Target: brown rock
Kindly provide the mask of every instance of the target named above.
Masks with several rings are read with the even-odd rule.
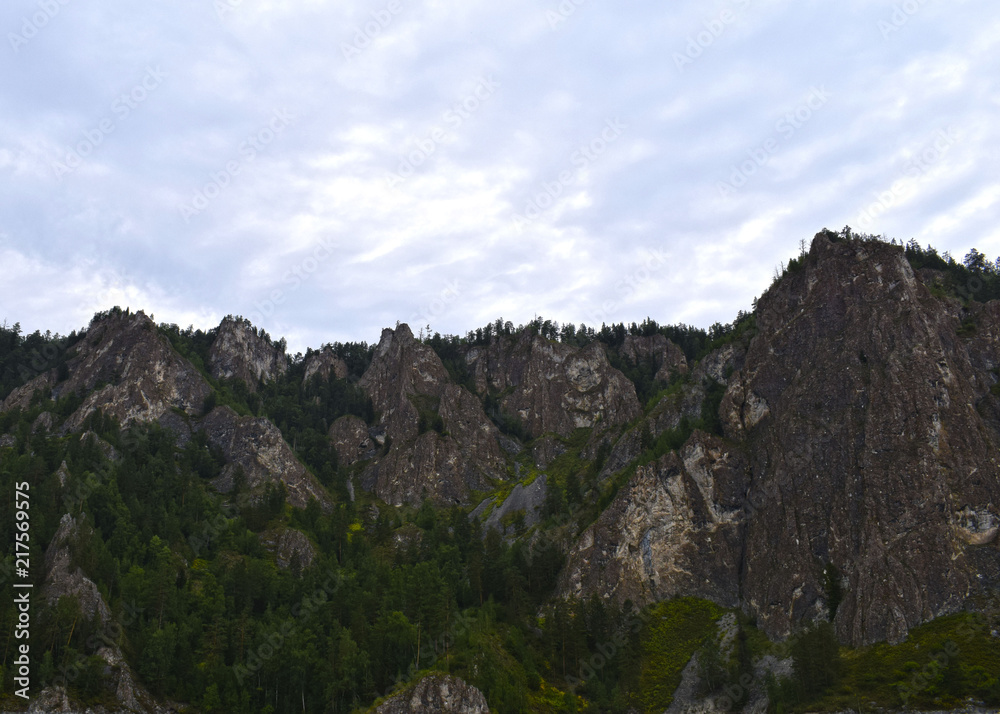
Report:
[[[98,408],[116,418],[122,426],[155,421],[174,408],[191,415],[199,413],[210,388],[194,367],[174,351],[166,338],[159,335],[154,323],[142,311],[134,314],[113,311],[92,321],[84,338],[74,346],[76,354],[67,361],[70,377],[56,386],[54,372],[44,374],[13,392],[4,402],[3,409],[26,405],[35,389],[51,390],[52,399],[74,392],[87,394],[83,404],[63,424],[63,431],[78,431],[86,418]]]
[[[976,411],[989,386],[974,364],[995,361],[1000,344],[986,315],[983,332],[971,341],[957,337],[960,320],[954,303],[933,298],[895,245],[856,241],[833,242],[824,233],[816,236],[804,267],[780,280],[758,303],[758,336],[751,341],[743,369],[732,376],[721,410],[729,435],[748,441],[751,451],[751,502],[756,510],[748,525],[743,586],[746,599],[769,636],[785,636],[798,621],[824,615],[826,608],[822,568],[834,563],[848,582],[835,621],[840,638],[857,645],[905,638],[908,629],[934,617],[958,611],[994,575],[977,571],[976,560],[1000,508],[1000,483],[994,423]]]
[[[688,363],[683,351],[680,347],[661,334],[646,336],[627,335],[619,350],[620,355],[635,365],[644,360],[652,360],[657,369],[654,379],[666,382],[671,378],[672,373],[683,374],[688,371]]]
[[[328,438],[338,454],[338,465],[349,466],[361,461],[373,458],[377,453],[379,445],[371,436],[367,424],[357,416],[347,415],[335,420],[328,431]]]
[[[372,362],[359,382],[370,397],[391,448],[365,471],[362,485],[395,506],[402,503],[419,504],[425,496],[441,503],[467,503],[470,489],[485,489],[491,480],[505,477],[505,464],[496,427],[486,416],[479,401],[463,387],[452,384],[440,359],[431,348],[416,340],[405,323],[394,330],[384,330]],[[346,431],[349,439],[360,437],[359,426],[356,422],[346,422],[337,429]]]

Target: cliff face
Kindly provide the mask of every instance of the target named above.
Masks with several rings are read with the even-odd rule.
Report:
[[[478,399],[463,387],[453,384],[440,359],[431,348],[415,340],[408,326],[402,324],[395,330],[384,330],[370,366],[359,382],[370,396],[390,449],[368,467],[362,480],[363,486],[391,504],[419,504],[425,496],[441,503],[467,503],[470,489],[485,489],[493,479],[502,478],[506,470],[497,428],[486,416]],[[368,449],[357,423],[338,420],[336,436],[339,442],[338,453],[353,459],[350,449]]]
[[[575,429],[599,426],[605,428],[624,424],[639,415],[640,409],[634,386],[623,374],[610,365],[602,345],[595,342],[579,350],[568,344],[554,343],[526,331],[519,339],[499,339],[487,347],[470,349],[466,358],[478,393],[483,396],[489,393],[500,395],[500,409],[519,418],[533,438],[550,431],[567,438]]]
[[[118,419],[122,427],[159,420],[172,409],[179,409],[192,416],[199,412],[210,389],[194,367],[174,351],[166,338],[159,335],[153,322],[141,312],[133,314],[113,312],[91,324],[84,339],[74,347],[76,354],[67,361],[68,378],[58,384],[55,370],[42,375],[11,393],[0,408],[3,412],[17,406],[26,407],[35,389],[42,389],[55,399],[73,393],[86,394],[83,404],[65,422],[63,430],[77,432],[88,415],[98,409]]]
[[[750,343],[743,369],[732,377],[720,410],[729,436],[747,442],[751,456],[750,502],[756,506],[747,528],[743,594],[769,634],[785,635],[794,621],[826,609],[822,568],[833,563],[846,578],[845,595],[834,620],[841,638],[856,644],[903,638],[910,627],[957,609],[983,585],[973,563],[977,549],[990,549],[996,559],[995,531],[1000,505],[996,408],[983,367],[995,368],[1000,352],[993,305],[982,314],[983,330],[970,337],[957,336],[963,317],[957,304],[935,298],[914,274],[899,247],[877,243],[833,242],[821,233],[800,270],[788,276],[758,302],[758,336]]]
[[[326,492],[296,457],[276,426],[267,419],[237,415],[229,406],[215,408],[201,423],[211,443],[220,448],[228,463],[213,485],[221,492],[230,492],[234,487],[237,468],[242,468],[247,489],[258,490],[268,482],[281,482],[286,486],[288,503],[299,508],[305,507],[311,498],[316,498],[324,509],[329,509],[331,504]]]
[[[857,645],[902,639],[910,628],[935,617],[960,610],[968,600],[1000,584],[997,532],[1000,528],[1000,468],[997,451],[1000,408],[992,389],[1000,359],[997,304],[975,305],[966,313],[957,301],[934,297],[895,245],[835,240],[821,233],[798,269],[786,275],[758,301],[756,335],[707,356],[694,371],[728,384],[719,411],[727,439],[694,434],[680,450],[638,470],[604,514],[579,538],[562,578],[562,593],[597,593],[646,603],[673,594],[705,596],[724,605],[742,604],[771,637],[784,637],[800,624],[832,615],[841,640]],[[604,473],[618,471],[641,451],[640,429],[648,429],[653,437],[694,413],[702,398],[696,380],[669,396],[613,446]],[[843,595],[838,608],[831,614],[826,573],[840,572]]]
[[[331,349],[327,347],[310,355],[305,361],[304,382],[308,383],[315,375],[320,375],[320,379],[327,380],[331,378],[342,379],[348,375],[348,365],[334,353]]]
[[[739,605],[739,578],[742,544],[746,524],[743,501],[748,479],[745,459],[739,450],[720,438],[696,431],[678,453],[670,452],[657,461],[641,467],[594,524],[584,532],[570,552],[560,580],[560,591],[565,595],[583,596],[592,593],[623,603],[626,599],[642,606],[673,596],[691,595],[715,601],[730,608]]]
[[[245,381],[251,391],[255,391],[261,381],[269,381],[283,374],[287,369],[287,362],[283,342],[273,343],[266,334],[253,326],[249,321],[240,318],[226,317],[220,325],[215,339],[209,350],[209,370],[213,377],[220,379],[236,378]]]

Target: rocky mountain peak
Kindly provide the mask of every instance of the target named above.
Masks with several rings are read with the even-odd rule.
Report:
[[[490,480],[504,477],[505,469],[497,428],[486,416],[478,399],[463,387],[453,383],[441,360],[432,348],[415,339],[408,325],[402,324],[394,330],[384,329],[371,364],[359,382],[371,398],[390,449],[370,466],[364,477],[364,485],[389,503],[419,503],[426,496],[440,502],[465,503],[471,489],[484,489]],[[357,423],[348,428],[346,416],[330,429],[340,442],[346,437],[357,442]]]
[[[287,362],[284,339],[274,343],[266,332],[257,328],[244,318],[227,316],[219,326],[215,339],[210,348],[208,368],[211,374],[218,379],[242,379],[250,388],[254,392],[261,381],[269,381],[283,374],[287,369]]]

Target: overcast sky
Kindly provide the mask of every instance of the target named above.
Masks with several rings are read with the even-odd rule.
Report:
[[[297,350],[335,340],[377,341],[381,328],[402,321],[459,334],[500,316],[520,324],[537,313],[561,322],[641,321],[644,317],[703,326],[730,321],[770,284],[776,266],[823,227],[842,227],[935,245],[960,257],[973,246],[995,258],[1000,249],[1000,6],[986,0],[722,0],[718,2],[455,0],[175,0],[163,1],[4,0],[0,16],[0,320],[67,333],[114,304],[144,310],[158,321],[213,328],[226,313],[243,314]]]

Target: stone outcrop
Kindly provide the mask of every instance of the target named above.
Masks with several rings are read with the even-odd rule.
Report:
[[[71,701],[62,687],[53,686],[40,691],[29,703],[28,712],[61,712],[68,714],[166,714],[176,710],[172,707],[157,703],[139,682],[118,646],[122,627],[133,613],[122,613],[116,622],[112,620],[112,614],[98,588],[80,569],[73,566],[70,547],[81,536],[80,529],[86,527],[69,514],[65,514],[45,553],[45,577],[41,595],[52,605],[62,597],[71,596],[76,598],[83,616],[95,622],[98,633],[88,638],[88,647],[96,647],[96,651],[85,652],[101,657],[107,664],[105,671],[113,688],[116,705],[110,709],[100,706],[94,708],[79,706]]]
[[[746,461],[739,449],[720,438],[696,431],[678,454],[672,451],[656,461],[640,468],[593,525],[586,529],[570,552],[558,586],[562,594],[579,596],[595,593],[623,604],[626,599],[641,606],[676,595],[704,597],[731,608],[739,605],[739,581],[742,541],[745,525],[743,502],[748,478]]]
[[[220,325],[209,351],[209,372],[217,379],[239,379],[244,381],[252,391],[256,391],[260,382],[270,381],[284,374],[287,368],[284,340],[274,343],[264,331],[255,327],[246,319],[237,317],[227,316]]]
[[[315,548],[306,534],[292,528],[281,528],[276,530],[268,531],[261,533],[260,540],[265,549],[274,555],[277,566],[284,570],[297,566],[300,570],[304,570],[312,565],[317,553]]]
[[[384,433],[372,435],[373,430],[359,417],[352,415],[346,415],[334,421],[329,430],[328,437],[338,456],[338,465],[349,466],[363,460],[367,460],[374,457],[384,442]],[[381,435],[381,443],[376,439]]]
[[[425,714],[431,712],[442,714],[486,714],[490,711],[482,692],[454,676],[438,675],[431,675],[422,679],[413,687],[400,694],[391,697],[373,710],[374,714]]]
[[[213,484],[220,492],[229,493],[233,488],[238,467],[242,469],[246,488],[256,492],[268,482],[281,482],[286,486],[288,504],[302,509],[314,497],[326,511],[332,506],[324,489],[296,457],[276,426],[267,419],[239,415],[226,405],[215,409],[205,417],[201,424],[211,443],[220,448],[228,463]]]
[[[641,410],[633,383],[610,365],[602,344],[595,342],[583,348],[550,341],[526,331],[518,339],[499,339],[487,347],[476,347],[469,350],[466,357],[478,394],[499,394],[501,410],[519,419],[533,438],[551,431],[567,438],[575,429],[599,426],[603,428],[624,424],[638,416]]]
[[[683,374],[689,370],[686,356],[681,348],[661,334],[646,336],[627,335],[619,350],[619,355],[634,365],[647,360],[651,361],[657,368],[654,378],[659,381],[668,382],[674,373]]]
[[[471,489],[486,489],[492,480],[505,477],[505,463],[497,428],[486,416],[478,399],[463,387],[451,383],[447,371],[434,351],[414,338],[408,326],[404,324],[393,330],[384,330],[372,362],[359,383],[370,397],[390,446],[388,452],[367,468],[362,480],[362,486],[392,504],[418,504],[426,497],[440,503],[467,503]],[[343,426],[348,439],[360,436],[357,422],[345,422]]]
[[[493,507],[483,522],[483,532],[494,528],[503,534],[514,533],[513,524],[508,524],[509,517],[520,513],[523,528],[528,529],[536,525],[541,521],[547,490],[547,476],[541,473],[527,486],[518,483],[503,502]],[[490,498],[485,500],[470,514],[470,518],[477,518],[482,516],[491,504],[495,504],[495,499]]]
[[[49,603],[54,604],[63,596],[76,597],[80,607],[81,614],[88,619],[95,618],[102,627],[111,620],[111,614],[96,584],[84,575],[80,569],[73,566],[70,548],[72,543],[78,539],[80,526],[75,518],[67,513],[61,518],[59,526],[46,551],[45,558],[45,582],[41,593]]]
[[[347,378],[348,372],[348,365],[327,346],[319,351],[311,353],[305,360],[304,382],[308,383],[314,376],[319,375],[322,380],[328,380],[332,378],[339,379]]]
[[[68,378],[57,384],[55,370],[41,375],[11,393],[1,407],[5,411],[16,406],[26,407],[35,389],[42,389],[54,399],[70,393],[86,394],[83,404],[61,425],[64,431],[79,431],[86,417],[98,409],[116,418],[123,427],[155,421],[174,408],[193,416],[200,412],[210,388],[194,367],[174,351],[166,338],[158,334],[155,324],[143,313],[113,311],[96,318],[89,327],[84,338],[74,345],[75,355],[67,360]]]

